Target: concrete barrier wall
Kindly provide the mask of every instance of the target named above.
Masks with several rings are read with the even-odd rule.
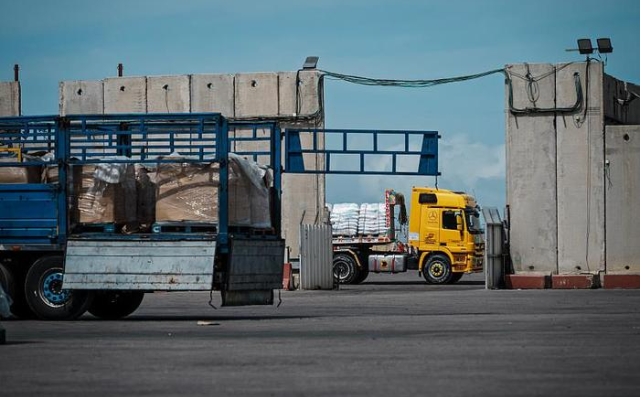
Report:
[[[510,210],[510,247],[513,264],[515,271],[540,272],[549,273],[557,270],[557,224],[556,185],[556,136],[554,113],[528,114],[513,114],[506,103],[506,162],[507,204]],[[512,82],[513,105],[517,110],[535,106],[540,109],[555,108],[555,75],[553,65],[540,64],[538,65],[510,65],[508,69]],[[538,93],[529,90],[528,83],[524,78],[529,73],[536,76],[547,76],[538,81],[536,89]],[[509,96],[508,90],[505,97]]]
[[[103,80],[104,90],[104,105],[103,114],[109,114],[136,113],[147,113],[147,77],[117,77],[115,78],[108,78]]]
[[[196,113],[207,112],[217,112],[226,117],[231,118],[235,117],[234,84],[235,75],[229,74],[201,74],[201,75],[191,75],[191,110]]]
[[[102,114],[104,110],[104,90],[102,81],[67,81],[59,83],[59,112],[61,116],[77,114]]]
[[[627,125],[639,125],[640,120],[639,91],[639,86],[631,83],[624,82],[606,74],[604,77],[603,96],[604,116],[609,123],[619,123]]]
[[[639,126],[620,125],[616,126],[606,126],[605,133],[605,156],[606,226],[606,270],[608,274],[622,274],[639,273],[639,262],[640,258],[639,245],[640,238],[639,229],[640,210],[639,183],[639,170],[640,166],[639,155],[640,146],[639,139]]]
[[[558,274],[567,274],[605,270],[605,231],[604,152],[603,132],[604,128],[603,97],[603,68],[601,63],[591,61],[586,83],[586,63],[576,63],[562,69],[557,73],[556,95],[558,107],[569,107],[576,102],[576,91],[573,75],[578,72],[581,77],[581,84],[587,103],[587,113],[583,107],[579,112],[569,114],[558,114],[556,122],[557,136],[557,186],[558,224]]]
[[[235,113],[238,118],[259,116],[268,117],[276,117],[279,113],[279,96],[278,73],[253,73],[251,74],[237,74],[235,80]]]
[[[507,203],[510,207],[510,254],[516,272],[550,272],[562,275],[604,272],[639,273],[639,157],[638,96],[625,94],[638,91],[638,86],[623,83],[604,74],[602,62],[589,62],[589,72],[584,61],[572,64],[544,65],[510,65],[507,69],[512,76],[514,108],[530,107],[555,109],[549,113],[514,114],[510,111],[506,96]],[[582,100],[581,107],[575,111],[563,111],[578,102],[574,75],[580,76]],[[635,122],[634,126],[606,126],[607,123]]]
[[[188,113],[191,111],[190,90],[190,76],[185,75],[179,76],[150,76],[146,78],[147,113]]]
[[[13,116],[19,116],[21,113],[21,93],[20,82],[0,82],[0,116],[8,117]]]

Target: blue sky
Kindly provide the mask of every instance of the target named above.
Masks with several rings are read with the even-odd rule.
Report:
[[[579,54],[564,50],[575,47],[577,38],[611,37],[614,51],[607,59],[606,73],[623,80],[639,84],[639,2],[635,0],[594,1],[588,0],[488,1],[386,1],[378,0],[274,1],[152,0],[138,1],[21,0],[4,3],[0,15],[0,80],[12,80],[14,62],[21,65],[23,115],[52,114],[58,111],[58,82],[65,80],[97,80],[116,75],[116,65],[123,62],[126,75],[151,75],[280,71],[297,70],[307,55],[318,55],[320,69],[341,73],[388,79],[433,79],[478,73],[516,63],[553,63],[583,60]],[[499,74],[477,80],[429,88],[392,88],[359,86],[339,81],[325,81],[326,127],[437,130],[441,133],[439,187],[474,192],[482,206],[505,206],[505,125],[503,77]],[[434,178],[328,176],[327,201],[380,201],[385,187],[409,193],[411,185],[434,185]]]

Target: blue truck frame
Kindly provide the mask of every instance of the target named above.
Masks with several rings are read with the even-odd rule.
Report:
[[[277,123],[265,122],[250,123],[230,122],[218,113],[193,114],[139,114],[18,117],[0,118],[0,155],[5,155],[0,167],[25,170],[56,168],[58,181],[35,180],[28,183],[0,183],[0,279],[14,298],[13,313],[20,317],[36,316],[43,319],[73,319],[88,311],[101,318],[118,318],[128,315],[138,307],[145,292],[157,290],[221,290],[223,305],[273,304],[273,290],[281,287],[284,243],[281,237],[280,205],[281,185],[281,132]],[[148,233],[119,233],[118,224],[90,225],[71,224],[70,205],[73,198],[71,167],[103,163],[156,165],[160,163],[177,161],[167,156],[173,153],[186,154],[178,161],[196,163],[217,163],[219,168],[218,201],[218,222],[212,223],[174,222],[171,227],[158,223]],[[270,195],[272,227],[259,230],[229,226],[228,157],[232,144],[241,157],[268,160],[274,177]],[[182,247],[186,254],[181,258],[174,258],[174,262],[189,261],[192,250],[199,247],[204,253],[196,266],[175,269],[176,263],[165,262],[134,276],[122,275],[124,269],[161,261],[160,252],[174,252]],[[242,150],[242,140],[263,141],[261,149]],[[118,269],[108,272],[96,272],[95,267],[104,265],[99,260],[117,264]],[[46,162],[28,155],[34,153],[54,155]],[[264,264],[253,263],[259,251]],[[190,276],[198,282],[180,282]],[[245,131],[241,136],[235,136],[234,129]],[[123,246],[125,251],[130,257],[122,258]],[[23,156],[14,159],[6,154]]]

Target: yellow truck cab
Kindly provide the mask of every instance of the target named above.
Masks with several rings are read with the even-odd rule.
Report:
[[[479,218],[479,209],[474,198],[466,193],[426,187],[413,187],[411,197],[408,236],[408,243],[411,250],[418,256],[418,268],[425,278],[427,282],[437,284],[453,283],[459,280],[463,274],[482,271],[483,267],[484,243],[484,237]]]

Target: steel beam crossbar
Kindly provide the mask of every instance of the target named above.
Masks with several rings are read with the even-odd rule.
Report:
[[[332,174],[395,175],[440,175],[438,168],[438,140],[441,136],[435,131],[320,129],[285,129],[285,173]]]

